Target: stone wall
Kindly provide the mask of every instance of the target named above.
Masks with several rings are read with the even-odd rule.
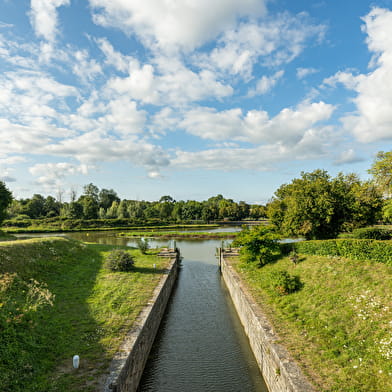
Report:
[[[220,252],[220,265],[223,278],[226,284],[240,319],[261,372],[264,378],[270,392],[315,392],[314,388],[306,379],[297,365],[290,357],[286,349],[281,345],[276,343],[278,339],[271,325],[241,281],[240,277],[230,264],[230,257],[237,256],[236,252]]]
[[[180,259],[179,252],[167,250],[160,255],[171,258],[171,263],[165,274],[156,288],[152,298],[149,303],[142,311],[138,317],[132,329],[128,334],[120,349],[115,355],[110,366],[109,374],[102,390],[104,392],[136,392],[150,351],[163,316],[174,285],[177,277],[178,269],[178,264]]]

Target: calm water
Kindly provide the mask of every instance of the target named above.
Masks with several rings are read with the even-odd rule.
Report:
[[[221,245],[221,240],[176,240],[183,259],[179,277],[146,366],[139,388],[139,392],[249,392],[267,392],[267,390],[229,296],[220,275],[217,261],[215,257],[215,249]],[[105,244],[127,245],[131,246],[135,245],[135,241],[121,237],[117,238],[113,232],[87,232],[83,233],[67,233],[67,236],[80,240]],[[168,241],[150,241],[151,246],[167,246]]]

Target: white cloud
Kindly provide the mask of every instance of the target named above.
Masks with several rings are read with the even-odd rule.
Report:
[[[364,22],[363,31],[367,33],[367,42],[369,50],[373,52],[373,58],[370,65],[373,69],[368,74],[360,74],[356,76],[349,72],[340,72],[329,78],[324,81],[324,85],[335,86],[338,82],[342,83],[345,87],[358,93],[353,100],[356,106],[356,112],[350,115],[344,116],[342,119],[345,129],[350,132],[361,142],[366,143],[384,140],[392,140],[392,90],[390,87],[392,84],[392,11],[379,8],[373,8],[371,12],[363,18]]]
[[[136,61],[130,56],[126,56],[119,52],[114,50],[114,49],[110,42],[106,38],[96,39],[101,51],[106,55],[106,64],[115,67],[119,71],[127,73],[129,65],[130,61]]]
[[[83,175],[87,175],[92,166],[83,165],[77,165],[66,162],[59,162],[55,163],[43,163],[36,164],[29,168],[29,172],[35,177],[39,177],[34,181],[41,186],[43,186],[46,191],[59,189],[63,183],[64,179],[69,176],[74,176],[79,174]]]
[[[179,106],[209,98],[218,99],[232,95],[233,91],[232,87],[224,84],[217,80],[215,74],[208,70],[203,70],[198,73],[193,71],[188,68],[179,60],[175,58],[160,57],[155,59],[156,63],[156,67],[150,64],[141,65],[136,61],[131,62],[129,68],[129,75],[125,77],[116,77],[109,80],[107,84],[107,88],[116,94],[125,95],[130,98],[149,104]]]
[[[226,30],[220,39],[216,48],[207,54],[199,54],[197,61],[201,66],[215,69],[235,75],[239,74],[249,80],[252,76],[253,66],[257,62],[267,66],[280,66],[290,62],[300,54],[310,39],[321,40],[325,32],[325,26],[312,24],[307,14],[303,13],[294,16],[284,13],[274,18],[267,18],[256,21],[242,23],[233,29]]]
[[[299,79],[303,79],[308,76],[316,73],[320,71],[319,70],[309,67],[311,68],[304,68],[300,67],[296,69],[297,73],[297,78]]]
[[[264,75],[257,83],[255,88],[249,91],[248,95],[251,96],[260,95],[265,94],[271,90],[283,76],[284,75],[284,71],[279,71],[269,77]]]
[[[113,26],[121,29],[127,33],[135,33],[143,43],[151,47],[157,46],[164,50],[170,50],[178,48],[185,50],[192,50],[207,41],[215,37],[223,30],[234,24],[238,16],[249,16],[254,17],[265,13],[265,0],[216,0],[212,1],[206,0],[191,1],[183,0],[176,1],[148,0],[143,1],[135,0],[88,0],[95,13],[94,18],[95,23],[105,26]]]
[[[30,19],[34,29],[37,36],[51,42],[55,41],[56,36],[58,32],[57,8],[61,6],[65,6],[70,4],[70,0],[31,0],[31,6]]]
[[[350,148],[350,149],[342,151],[338,157],[334,162],[335,165],[338,165],[349,164],[364,161],[364,159],[360,157],[355,153],[354,149]]]
[[[179,125],[188,132],[201,138],[221,141],[226,140],[242,141],[254,143],[281,143],[285,145],[296,144],[300,142],[305,136],[307,132],[315,127],[318,123],[329,119],[334,110],[334,106],[322,102],[317,103],[304,103],[298,106],[295,110],[287,108],[284,109],[274,117],[270,118],[267,112],[254,110],[249,111],[244,115],[240,108],[218,112],[214,109],[202,107],[191,110],[186,113],[183,120]]]

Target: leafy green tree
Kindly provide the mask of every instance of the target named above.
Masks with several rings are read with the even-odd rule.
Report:
[[[280,237],[271,226],[255,226],[251,228],[244,228],[233,242],[233,246],[240,247],[240,254],[242,259],[247,262],[253,262],[257,261],[260,266],[270,263],[274,259],[275,255],[280,253],[280,248],[278,242]]]
[[[373,175],[374,181],[382,192],[388,197],[392,197],[392,151],[386,152],[380,151],[377,155],[375,160],[371,168],[367,171]]]
[[[71,219],[82,219],[83,217],[83,205],[80,203],[76,201],[71,201],[69,204],[66,214],[67,217]]]
[[[275,197],[268,206],[268,215],[272,223],[276,225],[283,234],[289,236],[303,236],[308,239],[334,238],[343,229],[350,229],[375,222],[381,208],[380,194],[369,184],[361,182],[355,174],[346,175],[340,174],[333,180],[325,170],[316,170],[310,173],[301,173],[301,178],[295,179],[289,184],[282,185],[275,193]]]
[[[98,194],[98,203],[100,208],[104,208],[106,210],[111,207],[111,206],[114,201],[119,202],[120,202],[120,199],[117,194],[113,189],[107,190],[109,189],[101,189]]]
[[[385,201],[382,210],[382,216],[383,220],[387,223],[392,223],[392,198]]]
[[[82,206],[83,210],[83,218],[86,219],[97,219],[98,217],[99,207],[97,199],[92,196],[84,195],[83,195],[78,199],[78,203]]]
[[[38,194],[34,194],[32,198],[28,201],[25,207],[25,213],[31,217],[29,218],[35,219],[43,217],[46,215],[45,210],[45,199],[42,195]]]
[[[93,184],[91,182],[83,187],[84,195],[89,197],[92,198],[98,205],[99,199],[99,188]]]
[[[12,193],[9,191],[4,182],[0,181],[0,224],[3,222],[7,215],[7,209],[10,204],[11,204],[12,200]]]
[[[46,217],[52,217],[59,216],[60,214],[61,203],[56,200],[53,196],[47,196],[44,202],[44,206],[43,207],[44,211],[43,212]]]

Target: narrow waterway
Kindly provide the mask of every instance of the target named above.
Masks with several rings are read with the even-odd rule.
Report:
[[[179,240],[175,242],[183,257],[182,265],[177,283],[148,360],[139,388],[139,392],[268,392],[260,373],[244,332],[220,274],[215,254],[216,248],[221,246],[221,240]],[[85,232],[81,233],[66,233],[67,236],[84,241],[108,244],[135,246],[135,241],[122,237],[116,237],[114,232]],[[150,247],[168,246],[168,241],[150,241]]]
[[[216,247],[220,245],[220,241],[209,240],[207,241],[176,241],[183,257],[182,267],[176,287],[152,350],[139,387],[140,392],[154,391],[165,392],[183,391],[202,392],[237,392],[267,391],[243,330],[221,278],[216,259],[214,255]]]

